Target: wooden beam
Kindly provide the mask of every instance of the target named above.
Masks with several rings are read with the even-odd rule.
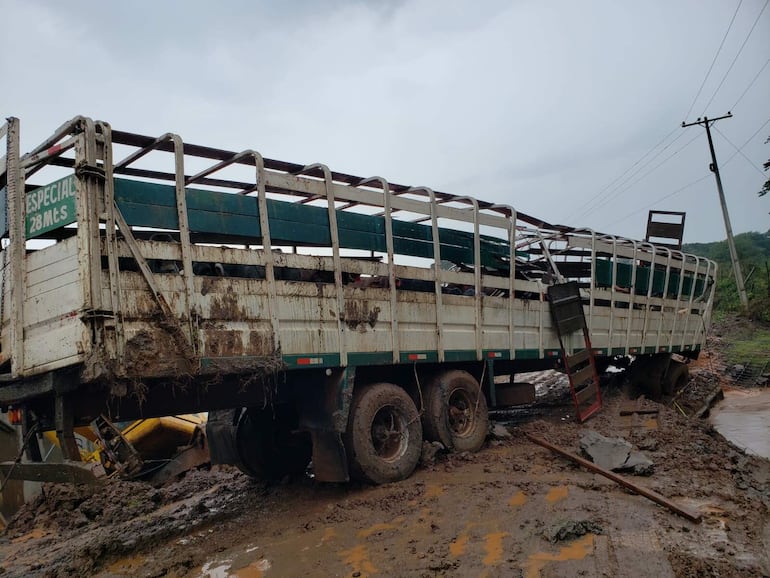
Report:
[[[625,487],[667,508],[677,514],[695,523],[700,523],[702,519],[700,513],[688,509],[677,505],[663,496],[653,491],[640,486],[628,480],[622,476],[605,469],[585,459],[571,453],[542,439],[527,433],[526,436],[533,442],[575,462],[584,467],[592,471],[600,474]]]

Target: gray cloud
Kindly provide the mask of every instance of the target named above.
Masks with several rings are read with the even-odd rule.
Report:
[[[298,162],[325,162],[334,169],[364,176],[379,174],[399,183],[422,185],[508,204],[544,218],[636,237],[642,236],[647,205],[708,173],[708,154],[704,135],[630,188],[609,189],[608,201],[575,221],[591,199],[682,121],[735,8],[723,2],[456,2],[295,1],[287,2],[29,2],[0,0],[2,19],[13,23],[0,39],[1,112],[22,118],[25,145],[32,147],[66,119],[79,113],[103,119],[120,129],[153,134],[175,131],[189,141],[232,149],[255,148],[267,156]],[[768,201],[755,196],[764,178],[740,154],[722,169],[735,231],[768,230]],[[686,241],[708,241],[724,237],[713,180],[706,180],[659,203],[654,208],[688,211]],[[722,115],[735,102],[770,54],[767,12],[707,114]],[[770,66],[719,129],[739,147],[770,115]],[[693,117],[712,94],[763,4],[758,0],[745,1]],[[770,146],[763,145],[770,125],[742,150],[758,166],[770,156]],[[633,183],[702,129],[694,128],[627,184]],[[724,163],[735,150],[716,134],[719,161]]]

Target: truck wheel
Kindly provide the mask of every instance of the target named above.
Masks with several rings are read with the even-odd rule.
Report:
[[[415,404],[403,389],[391,383],[376,383],[363,386],[355,391],[350,411],[347,430],[344,437],[351,475],[357,479],[379,484],[403,480],[413,472],[419,460],[422,449],[422,428]]]
[[[294,432],[293,408],[280,406],[274,408],[247,408],[242,414],[236,428],[236,446],[240,462],[236,464],[242,471],[251,477],[267,481],[279,479],[286,475],[304,473],[311,457],[312,447],[308,436],[302,432]]]
[[[466,371],[454,370],[437,375],[428,385],[425,394],[425,410],[423,416],[423,425],[426,439],[442,443],[446,448],[459,452],[475,452],[481,448],[489,431],[489,420],[486,400],[477,380]]]
[[[670,363],[667,373],[662,382],[662,390],[665,395],[671,396],[686,385],[689,379],[689,368],[686,364],[672,360]]]

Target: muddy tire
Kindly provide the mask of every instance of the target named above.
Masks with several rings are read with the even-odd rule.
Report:
[[[354,392],[347,428],[344,438],[351,477],[361,481],[382,484],[406,479],[414,470],[420,458],[422,447],[422,428],[416,406],[408,394],[400,387],[387,383],[376,383],[362,386]]]
[[[235,465],[250,477],[266,481],[273,481],[288,475],[304,474],[311,458],[312,446],[308,435],[294,430],[293,408],[289,407],[247,408],[241,415],[236,428],[235,442],[240,462]]]
[[[486,400],[477,380],[466,371],[452,370],[438,375],[429,382],[425,392],[425,410],[422,417],[425,439],[440,442],[448,449],[458,452],[476,452],[481,448],[489,431],[489,420]]]
[[[665,395],[672,396],[686,385],[689,379],[689,367],[685,364],[671,360],[667,373],[662,382],[662,391]]]

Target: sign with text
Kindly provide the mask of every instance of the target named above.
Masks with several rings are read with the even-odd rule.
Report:
[[[74,175],[70,175],[39,188],[31,191],[26,195],[26,238],[33,238],[55,229],[76,222],[76,184]]]

